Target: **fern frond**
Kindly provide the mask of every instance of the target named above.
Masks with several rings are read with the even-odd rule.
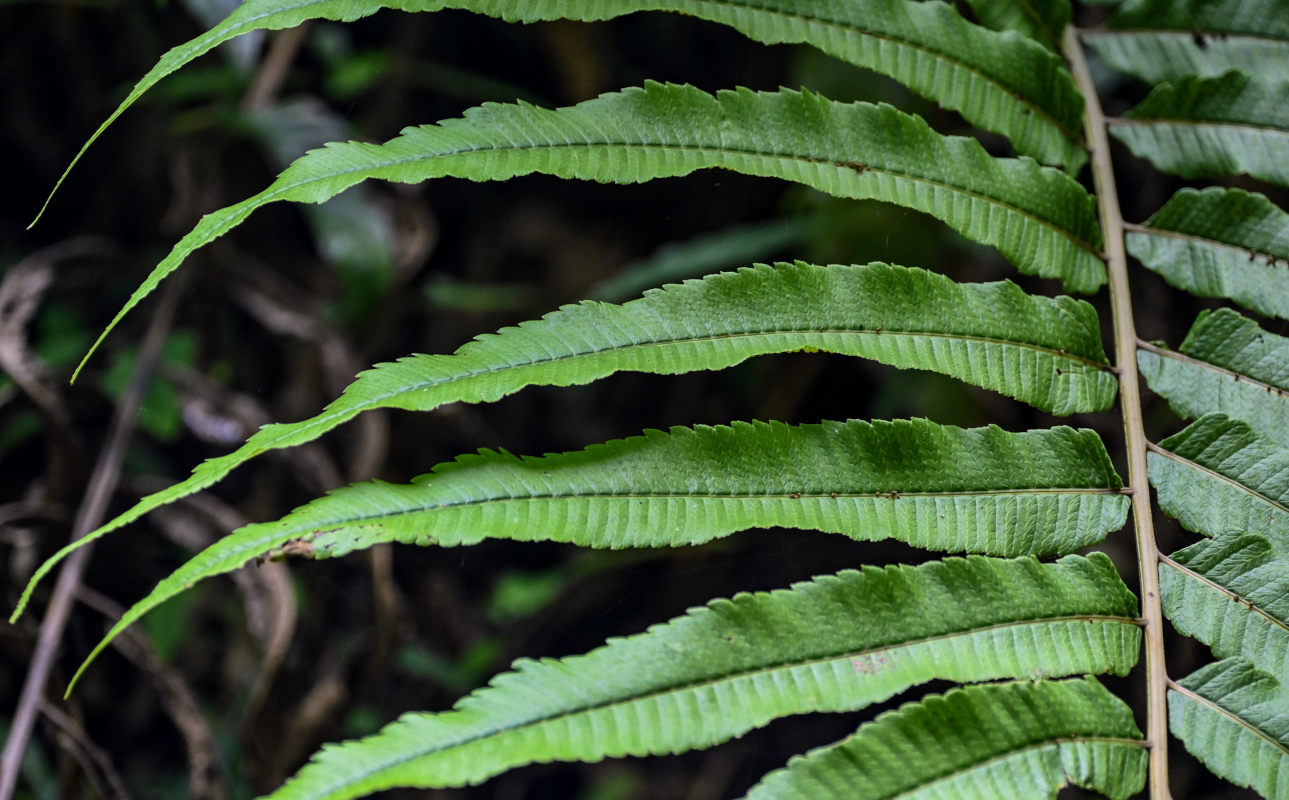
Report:
[[[1252,788],[1267,798],[1289,797],[1289,698],[1280,684],[1270,675],[1257,670],[1244,659],[1229,659],[1202,667],[1169,690],[1169,728],[1208,769],[1237,785]]]
[[[1111,26],[1120,30],[1087,33],[1081,38],[1110,66],[1154,83],[1195,75],[1213,77],[1236,69],[1264,82],[1285,80],[1285,64],[1289,62],[1289,2],[1278,0],[1148,0],[1144,2],[1127,3],[1111,21]]]
[[[1147,267],[1164,277],[1171,285],[1200,296],[1227,298],[1261,314],[1289,319],[1289,215],[1264,196],[1240,190],[1214,187],[1199,191],[1187,188],[1178,192],[1141,226],[1130,226],[1125,238],[1127,250]]]
[[[1129,708],[1091,677],[1079,680],[999,684],[961,688],[885,713],[843,741],[792,759],[785,768],[769,774],[747,794],[746,800],[808,800],[910,798],[953,798],[961,800],[993,800],[997,798],[1056,798],[1061,787],[1076,785],[1118,800],[1134,795],[1145,784],[1147,752]]]
[[[966,0],[979,23],[994,30],[1014,30],[1032,39],[1052,51],[1059,53],[1061,38],[1072,17],[1072,8],[1069,0]]]
[[[1069,552],[1098,540],[1122,523],[1128,500],[1097,434],[1065,427],[1011,434],[996,427],[964,429],[916,419],[793,426],[771,422],[655,431],[569,453],[524,458],[487,451],[459,457],[406,484],[354,484],[298,509],[279,523],[242,528],[243,534],[310,539],[317,557],[339,555],[383,541],[452,547],[492,538],[559,540],[592,547],[657,547],[699,543],[743,529],[774,526],[838,533],[865,540],[892,536],[927,549],[1007,554]]]
[[[463,9],[519,23],[565,19],[586,21],[605,20],[640,11],[672,11],[728,25],[751,38],[766,43],[807,43],[848,62],[890,76],[923,95],[961,113],[970,123],[1007,136],[1019,152],[1075,172],[1087,158],[1078,144],[1082,101],[1060,59],[1030,42],[1000,35],[965,21],[952,7],[940,2],[911,3],[900,0],[644,0],[404,0],[247,0],[213,28],[167,52],[84,144],[58,182],[59,186],[89,147],[122,114],[158,82],[223,43],[255,30],[281,30],[312,20],[350,21],[387,9],[414,12]],[[1039,0],[1042,5],[1065,5],[1065,21],[1069,19],[1068,3]]]
[[[1229,532],[1214,539],[1203,541],[1179,551],[1159,565],[1163,612],[1181,633],[1201,640],[1220,658],[1239,656],[1282,681],[1289,677],[1289,557],[1276,552],[1266,538],[1253,533]]]
[[[1188,77],[1156,87],[1148,97],[1124,118],[1111,121],[1111,133],[1126,144],[1133,153],[1152,162],[1158,168],[1187,178],[1212,177],[1243,174],[1289,187],[1289,161],[1283,156],[1289,148],[1289,82],[1262,84],[1237,71],[1214,78]]]
[[[1142,345],[1138,351],[1138,365],[1153,391],[1167,399],[1173,410],[1182,418],[1194,418],[1215,412],[1244,420],[1258,433],[1272,440],[1282,447],[1289,447],[1289,345],[1289,339],[1269,333],[1252,321],[1229,309],[1201,312],[1177,352],[1150,345]]]
[[[1254,531],[1266,535],[1277,550],[1289,552],[1289,451],[1254,432],[1247,423],[1217,413],[1201,418],[1179,433],[1150,448],[1149,469],[1151,483],[1155,486],[1160,507],[1190,530],[1214,537],[1231,529]]]
[[[770,593],[743,594],[707,605],[640,635],[614,640],[587,655],[556,660],[523,660],[445,713],[406,715],[374,736],[322,750],[299,774],[271,796],[277,800],[340,800],[394,787],[448,787],[476,783],[509,768],[528,763],[676,753],[728,740],[781,716],[811,712],[856,710],[931,679],[970,681],[1110,671],[1125,674],[1136,659],[1140,632],[1134,623],[1135,601],[1104,555],[1066,557],[1056,564],[976,558],[839,573]]]
[[[153,608],[205,578],[230,572],[297,539],[316,557],[336,556],[387,541],[440,546],[470,545],[486,538],[559,541],[600,548],[677,546],[700,543],[748,528],[773,526],[838,533],[865,541],[891,537],[930,549],[1007,555],[1065,553],[1096,542],[1125,522],[1129,500],[1097,434],[1065,427],[1011,434],[996,427],[965,429],[914,420],[892,422],[834,422],[801,426],[762,422],[652,432],[570,453],[524,458],[488,451],[460,457],[403,486],[377,482],[341,488],[298,509],[280,521],[246,526],[212,545],[175,571],[124,615],[107,639]]]
[[[572,107],[550,110],[526,104],[487,104],[467,112],[464,118],[409,129],[382,146],[355,142],[328,145],[295,161],[265,192],[205,216],[152,272],[112,321],[94,347],[119,320],[195,250],[237,226],[256,209],[276,201],[320,203],[367,178],[413,183],[443,176],[496,181],[537,172],[568,178],[624,183],[685,175],[703,168],[724,168],[751,175],[792,180],[836,196],[882,200],[932,214],[969,238],[995,246],[1024,272],[1062,279],[1071,291],[1092,292],[1106,280],[1099,254],[1100,234],[1090,196],[1068,175],[1026,159],[993,159],[975,139],[939,135],[923,120],[885,105],[835,102],[809,92],[720,91],[715,97],[693,87],[649,82],[642,88],[607,94]]]
[[[935,370],[1009,395],[1057,414],[1103,410],[1113,402],[1116,385],[1101,344],[1095,311],[1089,304],[1066,297],[1053,299],[1027,295],[1012,283],[960,284],[932,272],[880,264],[824,267],[783,263],[716,275],[648,292],[643,298],[619,306],[593,302],[567,306],[543,318],[476,339],[451,355],[413,356],[366,371],[317,416],[298,422],[266,425],[236,451],[200,464],[188,479],[148,497],[78,542],[78,547],[155,509],[213,485],[245,462],[265,452],[309,442],[366,411],[381,408],[428,411],[453,402],[488,402],[532,385],[581,385],[621,370],[671,374],[728,367],[755,355],[809,349],[866,357],[899,367]],[[37,582],[70,548],[44,564],[32,580]]]

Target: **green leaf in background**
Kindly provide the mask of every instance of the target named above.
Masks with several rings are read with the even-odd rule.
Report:
[[[161,441],[170,442],[175,440],[182,428],[180,400],[171,382],[159,374],[149,380],[137,417],[139,427]],[[137,347],[127,347],[116,354],[102,378],[103,388],[112,396],[119,399],[126,389],[137,363],[138,351]],[[197,349],[197,340],[192,330],[179,330],[172,333],[164,344],[161,359],[164,364],[186,368],[194,362]]]
[[[1149,160],[1159,169],[1188,178],[1213,177],[1243,174],[1289,187],[1289,161],[1283,156],[1289,146],[1289,80],[1272,84],[1261,84],[1236,71],[1214,78],[1187,77],[1155,88],[1148,97],[1123,118],[1110,121],[1110,132],[1138,156]]]
[[[745,264],[761,261],[790,247],[796,247],[806,242],[822,223],[816,217],[800,217],[740,225],[685,241],[666,244],[649,256],[624,266],[619,274],[596,285],[587,293],[590,299],[615,302],[627,300],[656,287],[739,267]]]
[[[1201,296],[1227,298],[1261,314],[1289,319],[1289,215],[1262,195],[1241,190],[1212,187],[1204,190],[1182,189],[1142,225],[1129,225],[1125,240],[1128,251],[1150,269],[1163,276],[1173,286]]]
[[[1146,344],[1139,345],[1137,360],[1140,369],[1153,391],[1167,399],[1175,413],[1184,418],[1196,418],[1208,413],[1220,413],[1243,420],[1259,434],[1272,440],[1280,446],[1289,448],[1289,339],[1265,331],[1254,322],[1229,309],[1201,312],[1177,352]]]
[[[339,278],[342,291],[337,301],[339,318],[354,327],[360,327],[379,308],[391,285],[394,270],[396,233],[392,211],[382,206],[369,190],[359,188],[304,210],[316,248]],[[246,114],[247,123],[272,156],[272,161],[278,169],[284,168],[311,149],[323,146],[327,142],[349,138],[353,135],[345,119],[316,98],[305,96],[279,102]]]
[[[946,797],[988,800],[995,798],[1055,798],[1062,788],[1075,785],[1121,800],[1141,790],[1146,779],[1146,748],[1129,707],[1090,677],[1082,680],[998,684],[957,689],[942,696],[931,696],[882,715],[845,740],[792,759],[786,768],[770,773],[746,795],[746,800],[831,800],[842,797],[858,800],[915,797]]]
[[[1069,0],[966,0],[977,20],[983,25],[994,30],[1014,30],[1036,41],[1050,50],[1059,53],[1062,36],[1071,19],[1072,9]]]
[[[339,800],[398,786],[426,788],[474,784],[506,769],[528,763],[681,752],[727,740],[787,714],[858,709],[933,678],[970,681],[1109,671],[1124,674],[1136,660],[1140,632],[1134,622],[1136,603],[1103,554],[1067,557],[1054,564],[975,558],[847,572],[793,585],[792,589],[720,599],[640,635],[614,640],[587,655],[555,660],[523,660],[445,713],[407,715],[372,737],[322,750],[298,775],[271,796],[277,800]],[[1101,711],[1100,727],[1086,729],[1108,737],[1139,738],[1127,708],[1090,682],[1085,689],[1030,689],[1048,703],[1035,702],[1030,711],[1047,714],[1058,696],[1070,703],[1060,718],[1067,734],[1085,730],[1090,710]],[[1022,703],[1002,703],[993,713],[1018,715],[1017,727],[1030,717]],[[1111,762],[1132,765],[1124,780],[1137,780],[1136,755]]]

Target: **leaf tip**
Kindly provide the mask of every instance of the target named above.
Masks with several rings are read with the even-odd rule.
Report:
[[[15,624],[25,610],[30,601],[36,587],[53,566],[60,561],[64,553],[60,551],[52,556],[37,568],[25,586],[14,609],[9,618],[9,624]]]
[[[118,321],[125,311],[118,312],[118,317],[110,323],[90,346],[75,368],[69,380],[69,385],[73,385],[90,359],[115,326]]]

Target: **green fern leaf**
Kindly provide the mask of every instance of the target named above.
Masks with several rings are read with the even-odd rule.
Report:
[[[518,23],[562,19],[605,20],[639,11],[672,11],[731,26],[750,38],[767,43],[808,43],[836,57],[895,78],[921,94],[962,113],[969,122],[1009,137],[1019,152],[1075,172],[1087,158],[1078,143],[1082,100],[1061,60],[1026,41],[1000,35],[967,22],[948,5],[938,2],[911,3],[900,0],[607,0],[544,0],[535,3],[522,0],[247,0],[215,27],[165,53],[83,146],[59,180],[58,185],[105,129],[161,80],[221,44],[254,30],[280,30],[314,19],[350,21],[387,9],[415,12],[463,9]]]
[[[1279,446],[1289,448],[1289,366],[1289,339],[1269,333],[1252,321],[1229,309],[1221,309],[1214,312],[1202,311],[1177,352],[1142,343],[1138,351],[1138,366],[1154,391],[1168,400],[1173,410],[1184,418],[1193,418],[1216,412],[1244,420],[1258,433],[1276,442]]]
[[[1177,79],[1190,75],[1214,77],[1237,69],[1264,82],[1285,80],[1285,66],[1289,61],[1289,2],[1278,0],[1148,0],[1126,4],[1110,23],[1119,30],[1084,34],[1083,40],[1114,68],[1154,83]]]
[[[408,714],[374,736],[322,750],[298,775],[271,796],[277,800],[340,800],[394,787],[446,787],[477,783],[508,768],[530,763],[683,752],[728,740],[781,716],[811,712],[856,710],[931,679],[970,681],[1110,671],[1125,674],[1136,660],[1140,633],[1134,621],[1136,602],[1104,555],[1072,556],[1047,566],[1034,560],[950,559],[914,567],[865,568],[798,584],[788,591],[748,594],[716,601],[640,635],[614,640],[587,655],[556,660],[523,661],[443,714]]]
[[[651,291],[642,298],[620,306],[590,302],[568,306],[539,320],[477,339],[450,356],[413,356],[366,371],[319,415],[301,422],[265,426],[235,452],[199,464],[189,479],[142,499],[137,505],[76,543],[78,547],[134,520],[153,509],[209,487],[252,458],[266,452],[309,442],[367,410],[382,408],[428,411],[453,402],[489,402],[531,385],[580,385],[624,369],[667,374],[728,367],[754,355],[808,349],[868,357],[900,367],[936,370],[1012,396],[1057,414],[1103,410],[1113,402],[1117,383],[1107,367],[1094,308],[1079,300],[1030,296],[1011,283],[959,284],[935,273],[880,264],[822,267],[796,263],[740,270]],[[38,581],[71,547],[40,568],[32,582]]]
[[[1190,77],[1159,86],[1124,118],[1111,121],[1111,132],[1139,156],[1150,160],[1158,168],[1187,178],[1210,177],[1244,174],[1281,185],[1289,185],[1289,162],[1283,155],[1289,148],[1289,82],[1261,84],[1240,73],[1234,72],[1215,78]]]
[[[1276,553],[1267,538],[1251,533],[1230,532],[1183,549],[1161,563],[1159,569],[1163,611],[1178,630],[1207,644],[1219,658],[1239,656],[1282,681],[1289,677],[1289,557]]]
[[[1145,784],[1147,753],[1130,709],[1093,678],[1078,680],[972,686],[929,697],[884,714],[841,742],[792,759],[786,768],[771,773],[749,792],[746,800],[831,800],[842,797],[862,800],[892,798],[954,798],[958,800],[994,800],[998,798],[1056,798],[1061,787],[1076,785],[1118,800],[1134,795]]]
[[[442,546],[470,544],[492,537],[525,540],[557,540],[592,547],[657,547],[699,543],[747,528],[776,526],[839,533],[865,540],[894,536],[922,548],[1004,554],[1069,552],[1100,540],[1123,522],[1127,500],[1098,435],[1065,427],[1011,434],[996,427],[963,429],[917,419],[791,426],[772,422],[654,431],[575,452],[527,458],[487,451],[460,457],[405,485],[354,484],[303,507],[277,523],[242,528],[245,535],[309,539],[318,557],[339,555],[383,541]]]
[[[245,526],[207,548],[173,573],[126,613],[95,654],[119,631],[152,608],[207,577],[230,572],[295,540],[316,557],[331,557],[387,541],[444,546],[470,545],[486,538],[560,541],[600,548],[677,546],[699,543],[749,528],[773,526],[838,533],[863,540],[894,537],[924,548],[1009,555],[1070,552],[1096,542],[1123,524],[1129,502],[1098,435],[1065,427],[1011,434],[995,427],[966,430],[922,420],[868,423],[857,421],[800,426],[758,422],[716,427],[680,428],[600,444],[578,452],[524,458],[488,451],[457,458],[404,486],[377,482],[341,488],[275,522]]]
[[[1090,196],[1069,176],[1026,159],[995,159],[974,139],[940,136],[923,120],[884,105],[838,103],[811,93],[723,91],[714,97],[693,87],[649,82],[645,87],[605,95],[569,108],[550,110],[523,104],[487,104],[467,112],[465,118],[409,129],[383,146],[353,142],[318,149],[295,161],[265,192],[205,216],[144,281],[96,342],[196,249],[234,228],[261,206],[280,201],[320,203],[367,179],[415,182],[446,176],[495,181],[537,172],[569,178],[624,183],[688,174],[703,168],[724,168],[752,175],[792,180],[837,196],[878,199],[933,214],[971,239],[994,245],[1024,272],[1062,279],[1071,291],[1092,292],[1106,280],[1099,254],[1100,234]]]
[[[1278,551],[1289,552],[1289,451],[1253,431],[1247,423],[1217,413],[1201,418],[1184,430],[1152,447],[1148,457],[1150,482],[1155,486],[1160,507],[1190,530],[1214,537],[1231,529],[1254,531],[1266,535]]]
[[[1125,239],[1128,251],[1150,269],[1163,276],[1171,285],[1200,296],[1227,298],[1259,313],[1289,319],[1289,215],[1262,195],[1239,190],[1213,187],[1206,190],[1182,189],[1142,226],[1131,225]]]
[[[1059,52],[1062,36],[1072,17],[1072,9],[1069,0],[966,0],[979,23],[994,30],[1014,30],[1032,39],[1052,51]]]
[[[1258,670],[1242,659],[1228,659],[1201,668],[1172,688],[1168,693],[1169,729],[1214,773],[1238,785],[1252,788],[1267,798],[1289,797],[1289,698],[1274,677]]]

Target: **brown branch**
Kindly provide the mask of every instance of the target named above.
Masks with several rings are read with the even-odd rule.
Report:
[[[119,402],[110,432],[93,471],[82,503],[73,522],[72,541],[81,538],[100,523],[120,478],[121,467],[149,379],[159,359],[162,347],[169,333],[184,280],[179,280],[168,287],[145,335],[131,379]],[[0,800],[12,800],[19,770],[71,608],[73,599],[93,545],[89,545],[73,552],[64,564],[52,594],[11,724],[9,735],[0,754]]]
[[[130,800],[131,796],[107,754],[91,740],[79,721],[43,698],[40,702],[40,713],[57,731],[57,737],[65,740],[64,748],[81,766],[97,793],[106,800]]]
[[[112,646],[148,677],[156,690],[161,704],[183,738],[189,765],[189,783],[186,797],[190,800],[224,800],[227,794],[214,733],[211,729],[193,692],[176,669],[165,663],[148,637],[134,628],[129,628],[113,639]],[[114,623],[124,615],[125,609],[107,597],[86,587],[78,587],[76,599],[102,614]]]
[[[281,32],[273,40],[241,103],[242,110],[249,112],[261,111],[271,105],[282,88],[291,65],[303,44],[311,25],[307,21],[299,25]]]
[[[1158,574],[1158,551],[1154,532],[1146,462],[1147,443],[1142,415],[1139,375],[1136,362],[1137,337],[1131,302],[1122,213],[1120,209],[1104,114],[1075,27],[1067,27],[1062,48],[1079,90],[1085,98],[1084,124],[1105,243],[1120,399],[1128,461],[1128,486],[1133,490],[1132,503],[1142,606],[1144,653],[1147,684],[1147,740],[1149,747],[1149,797],[1153,800],[1170,800],[1168,777],[1167,678]]]

